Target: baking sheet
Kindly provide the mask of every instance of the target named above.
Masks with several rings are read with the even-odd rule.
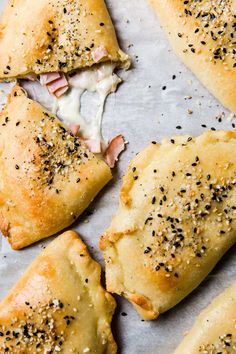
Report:
[[[121,74],[125,82],[121,85],[116,93],[109,96],[104,117],[104,134],[107,139],[122,132],[129,142],[126,152],[122,155],[118,166],[114,171],[114,179],[99,195],[89,209],[93,214],[89,216],[87,212],[72,226],[81,236],[88,246],[90,251],[95,258],[103,264],[102,256],[98,247],[98,240],[110,223],[112,217],[118,205],[118,195],[122,177],[131,158],[153,140],[159,141],[164,137],[178,134],[199,135],[208,128],[225,129],[232,129],[231,114],[220,105],[185,67],[172,51],[154,13],[149,7],[145,0],[108,0],[107,2],[123,49],[132,55],[133,63],[132,69],[127,72]],[[223,258],[214,270],[200,286],[180,304],[153,322],[146,322],[141,320],[132,307],[126,300],[116,297],[118,305],[113,324],[115,337],[121,354],[171,354],[181,340],[183,335],[191,326],[198,313],[218,294],[236,278],[236,263],[235,246]],[[0,257],[0,297],[3,298],[33,259],[39,254],[41,250],[52,238],[42,242],[21,251],[13,252],[5,240],[1,238]],[[5,5],[5,0],[0,0],[0,9]],[[8,85],[1,84],[0,88],[8,89]],[[188,114],[187,109],[192,109],[193,114]],[[223,117],[222,122],[218,122],[219,115]],[[84,100],[91,100],[91,95]],[[181,130],[175,128],[181,126]],[[201,126],[206,124],[207,128]]]

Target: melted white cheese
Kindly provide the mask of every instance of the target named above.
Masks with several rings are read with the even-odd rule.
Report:
[[[54,109],[58,116],[67,124],[76,124],[80,125],[80,132],[83,137],[89,139],[93,139],[103,141],[101,129],[102,120],[106,98],[110,93],[115,91],[121,80],[117,75],[113,73],[116,65],[108,62],[97,67],[80,71],[75,75],[69,79],[70,90],[59,98],[55,99],[55,105]],[[99,99],[97,106],[97,114],[89,120],[82,116],[81,111],[81,97],[85,91],[93,92],[97,92]]]

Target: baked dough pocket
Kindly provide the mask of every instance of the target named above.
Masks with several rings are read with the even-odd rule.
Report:
[[[110,169],[104,161],[90,152],[80,139],[65,128],[59,120],[34,101],[28,99],[24,91],[19,87],[14,87],[8,98],[8,102],[0,115],[0,151],[1,155],[0,168],[0,230],[7,237],[13,249],[19,249],[58,232],[73,223],[76,219],[88,206],[97,194],[112,177]]]
[[[33,74],[38,75],[48,73],[67,73],[103,62],[113,62],[120,67],[128,67],[130,62],[129,58],[119,47],[113,25],[107,9],[104,0],[43,0],[39,1],[23,0],[9,0],[1,17],[0,26],[0,50],[1,54],[0,63],[0,78],[4,80],[11,80]]]
[[[108,95],[116,90],[117,86],[122,82],[121,78],[114,72],[116,68],[123,68],[127,69],[130,65],[130,57],[120,49],[112,22],[105,4],[104,0],[43,0],[39,1],[23,0],[9,0],[1,17],[0,24],[0,81],[9,81],[21,79],[39,82],[50,93],[54,113],[65,122],[73,126],[73,131],[78,132],[85,141],[91,152],[103,154],[110,167],[114,167],[118,155],[124,150],[125,142],[121,135],[112,139],[109,145],[105,143],[101,131],[101,125],[105,102]],[[99,98],[99,102],[96,114],[87,118],[83,116],[81,106],[81,97],[86,91],[96,92]],[[32,83],[34,96],[40,99],[39,88],[36,83]]]
[[[85,246],[75,232],[69,231],[54,240],[33,262],[10,292],[0,304],[0,352],[13,354],[44,353],[58,353],[67,354],[71,353],[112,354],[117,353],[117,347],[112,335],[110,325],[116,305],[112,296],[103,289],[100,283],[101,273],[101,267],[90,256]]]
[[[201,1],[191,0],[187,1],[183,0],[170,0],[166,1],[160,0],[149,0],[158,15],[159,20],[166,33],[171,44],[176,53],[183,61],[201,81],[212,94],[227,108],[236,113],[236,49],[235,32],[236,0],[227,0],[223,1],[219,0],[207,0]]]
[[[173,354],[193,354],[197,353],[201,354],[208,353],[214,353],[212,354],[223,353],[231,354],[235,353],[236,331],[235,323],[236,303],[236,283],[233,283],[232,285],[216,298],[212,302],[209,306],[206,307],[197,318],[193,326],[177,349]]]
[[[106,265],[106,281],[108,291],[122,295],[132,302],[136,309],[144,319],[154,319],[178,303],[201,283],[222,256],[234,243],[236,238],[235,226],[236,204],[236,157],[234,153],[236,146],[236,133],[228,131],[218,131],[206,133],[196,138],[188,136],[177,136],[163,141],[161,145],[154,142],[132,160],[124,179],[120,195],[120,204],[110,226],[101,239],[100,246],[104,253]]]

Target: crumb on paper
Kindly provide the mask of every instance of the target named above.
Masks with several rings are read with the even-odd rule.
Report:
[[[232,112],[228,115],[227,120],[231,122],[236,120],[236,115]]]
[[[221,112],[218,114],[217,114],[215,118],[217,118],[215,119],[219,121],[217,122],[223,122],[221,121],[225,118],[225,114],[223,111]]]

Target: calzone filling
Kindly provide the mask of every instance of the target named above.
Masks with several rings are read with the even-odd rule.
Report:
[[[46,87],[48,91],[54,98],[53,113],[57,115],[70,129],[73,134],[81,137],[91,152],[103,155],[110,168],[114,167],[120,153],[124,150],[125,146],[124,136],[120,135],[116,136],[107,144],[102,135],[102,121],[106,99],[109,94],[116,91],[117,87],[122,81],[120,77],[113,72],[118,64],[110,62],[104,62],[85,69],[80,69],[71,73],[65,74],[61,72],[54,72],[38,75],[30,74],[23,78],[34,81],[39,80],[42,86]],[[81,98],[86,91],[89,92],[97,93],[99,99],[96,114],[88,119],[81,112]],[[102,52],[96,54],[103,55],[105,54]],[[100,56],[95,59],[100,60]]]

